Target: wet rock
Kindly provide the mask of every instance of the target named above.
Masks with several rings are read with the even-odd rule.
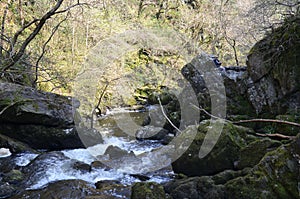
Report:
[[[227,67],[222,71],[215,69],[214,71],[210,71],[209,69],[201,71],[200,68],[208,68],[208,66],[204,67],[200,56],[195,58],[192,62],[184,66],[181,71],[182,74],[185,78],[191,85],[197,95],[199,106],[208,111],[212,110],[211,109],[211,95],[214,95],[214,89],[209,90],[207,86],[207,82],[205,82],[204,78],[210,79],[214,79],[218,78],[218,80],[209,80],[210,84],[217,82],[221,80],[220,84],[223,84],[225,88],[225,92],[226,96],[219,92],[217,92],[218,98],[226,98],[227,112],[228,116],[234,115],[238,115],[242,113],[251,116],[255,116],[255,110],[250,102],[247,97],[247,88],[244,79],[246,78],[245,69],[244,67]],[[201,116],[202,120],[210,118],[205,114]],[[205,62],[206,65],[210,63]]]
[[[131,187],[126,185],[121,184],[119,181],[113,180],[104,180],[96,183],[97,192],[98,190],[100,193],[104,193],[107,197],[108,198],[130,198],[131,194]]]
[[[161,142],[163,145],[167,145],[173,140],[174,136],[170,135],[168,135],[164,137],[161,141]]]
[[[23,86],[15,84],[7,83],[0,83],[0,109],[7,108],[0,116],[0,122],[3,123],[26,124],[32,124],[50,126],[57,126],[68,127],[74,123],[73,119],[72,106],[72,98],[59,95],[52,93],[38,91],[30,87]],[[79,101],[76,105],[79,106]]]
[[[79,171],[83,173],[86,173],[91,171],[91,167],[90,165],[79,161],[75,161],[72,165],[72,168]]]
[[[16,153],[29,152],[27,151],[33,152],[37,152],[27,145],[23,143],[8,137],[0,134],[0,148],[8,148],[12,153]]]
[[[29,198],[34,199],[58,198],[79,199],[91,197],[103,198],[103,199],[107,196],[98,192],[94,189],[93,185],[81,180],[63,180],[65,181],[60,181],[49,184],[48,186],[42,189],[38,190],[36,190],[24,191],[10,198],[13,199],[25,199]],[[108,199],[111,197],[107,197]]]
[[[141,181],[146,181],[150,179],[151,178],[145,175],[137,174],[131,174],[129,175],[140,180]]]
[[[108,171],[112,169],[107,165],[103,163],[100,161],[95,161],[91,163],[91,170],[98,169],[104,169],[104,171]]]
[[[120,148],[116,146],[109,146],[106,150],[104,154],[105,155],[97,156],[97,157],[101,162],[107,166],[107,168],[119,169],[124,171],[125,172],[132,172],[128,169],[132,170],[134,166],[138,166],[142,164],[142,161],[131,151],[129,152]],[[139,172],[137,169],[136,172]]]
[[[217,140],[216,144],[208,155],[201,159],[199,157],[199,151],[201,147],[203,141],[206,135],[207,130],[210,128],[209,121],[203,122],[197,127],[198,131],[196,135],[191,144],[181,157],[172,163],[172,167],[175,173],[182,173],[188,176],[193,176],[212,175],[225,170],[230,169],[235,169],[234,163],[239,160],[240,150],[247,145],[247,144],[252,138],[246,134],[251,133],[250,129],[226,123],[224,125],[222,133],[219,138],[212,138]],[[188,130],[181,133],[189,136]]]
[[[168,130],[160,128],[160,127],[149,126],[145,126],[143,127],[142,127],[138,130],[137,131],[135,135],[137,140],[148,140],[146,139],[153,140],[161,140],[165,138],[168,134],[169,133]]]
[[[202,198],[209,199],[214,199],[216,198],[221,199],[226,198],[226,194],[222,185],[216,185],[213,180],[209,177],[205,176],[206,177],[195,177],[184,179],[172,181],[164,185],[165,191],[170,194],[170,196],[174,199],[183,199],[181,198],[196,199]]]
[[[1,158],[0,161],[0,172],[7,173],[10,171],[14,169],[18,169],[20,167],[16,165],[14,161],[14,157],[10,156],[11,157]]]
[[[59,150],[65,149],[82,148],[84,147],[75,129],[75,127],[70,129],[62,129],[58,127],[51,127],[39,125],[32,125],[30,124],[26,125],[7,124],[3,125],[0,125],[0,132],[15,139],[23,142],[35,149]]]
[[[45,173],[45,170],[48,170],[49,168],[58,167],[59,164],[62,169],[63,169],[64,165],[63,166],[63,162],[65,162],[69,165],[66,165],[66,169],[70,169],[70,166],[72,162],[72,160],[64,155],[62,152],[48,152],[50,153],[45,153],[38,156],[27,165],[26,167],[22,168],[22,172],[26,175],[26,186],[29,187],[36,184],[41,178],[47,178],[48,174]]]
[[[299,193],[298,184],[300,176],[299,169],[300,163],[300,135],[293,142],[286,145],[283,145],[272,151],[266,153],[260,161],[255,166],[240,170],[237,171],[227,170],[211,176],[193,177],[173,180],[164,185],[165,191],[171,195],[173,199],[190,198],[205,198],[209,199],[220,198],[283,198],[299,198]]]
[[[131,199],[165,199],[166,197],[163,186],[153,182],[139,182],[141,183],[136,183],[133,185],[132,190]]]
[[[127,152],[127,151],[120,148],[119,147],[110,145],[106,150],[104,154],[105,155],[109,155],[110,159],[116,159],[121,158],[125,156],[131,155],[131,154]]]
[[[3,182],[1,180],[0,185],[0,198],[8,198],[14,195],[17,191],[17,187],[15,187],[15,186],[5,182]]]
[[[118,185],[122,184],[119,182],[121,181],[113,180],[101,180],[103,181],[99,181],[95,183],[96,188],[98,189],[102,189],[108,186],[119,184]]]
[[[0,109],[5,111],[0,116],[0,134],[1,134],[25,143],[35,149],[47,149],[52,150],[56,149],[75,148],[84,147],[75,130],[73,116],[73,104],[76,108],[80,105],[75,99],[51,93],[39,91],[30,87],[23,86],[9,83],[0,83]],[[72,104],[72,99],[75,103]]]
[[[12,170],[9,172],[4,174],[3,181],[10,184],[17,184],[24,180],[25,177],[23,173],[19,170]]]

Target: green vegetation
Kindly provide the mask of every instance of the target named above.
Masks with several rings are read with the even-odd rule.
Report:
[[[1,19],[0,62],[1,81],[7,81],[32,86],[42,90],[65,94],[72,94],[72,86],[77,74],[84,70],[84,65],[92,49],[99,43],[116,34],[123,33],[128,30],[139,30],[143,28],[170,28],[180,33],[194,44],[199,45],[201,49],[209,54],[217,54],[224,65],[244,65],[247,53],[252,45],[268,30],[266,21],[256,22],[261,16],[258,11],[274,7],[274,3],[265,4],[259,0],[237,1],[228,1],[216,0],[212,1],[151,0],[101,1],[83,0],[79,1],[63,0],[56,1],[50,0],[43,1],[25,0],[14,1],[10,0],[3,0],[0,4]],[[131,69],[143,71],[150,64],[152,69],[161,72],[166,70],[158,68],[161,66],[179,69],[184,65],[185,61],[178,57],[178,53],[168,49],[164,52],[156,52],[151,49],[138,48],[134,51],[126,54],[118,62],[125,65],[125,69]],[[293,15],[298,8],[298,4],[288,5],[278,4],[282,1],[278,1],[275,14],[269,19],[282,19],[286,14]],[[125,71],[119,70],[112,79],[118,78]],[[165,79],[160,73],[160,84],[164,84]],[[109,101],[111,97],[110,91],[105,96]],[[260,28],[257,24],[263,25],[265,29]],[[104,83],[110,80],[105,77]]]

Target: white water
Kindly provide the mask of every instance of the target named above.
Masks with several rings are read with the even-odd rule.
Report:
[[[124,166],[122,169],[115,168],[110,170],[98,169],[93,168],[90,172],[85,171],[85,172],[72,168],[73,163],[76,161],[80,161],[90,165],[94,161],[98,159],[95,156],[104,154],[107,147],[111,145],[118,146],[118,147],[127,151],[133,151],[135,155],[138,155],[152,150],[160,146],[160,144],[149,141],[144,145],[137,141],[133,141],[122,137],[109,137],[107,133],[103,133],[104,143],[85,149],[64,150],[63,153],[67,158],[62,160],[55,157],[52,157],[42,162],[39,168],[32,175],[28,181],[28,185],[27,189],[31,190],[41,188],[47,185],[48,183],[61,180],[78,179],[84,180],[88,182],[95,183],[102,180],[118,180],[124,184],[130,184],[140,181],[127,173],[133,173],[137,171],[136,169],[141,169],[148,164],[151,164],[151,159],[155,158],[144,157],[141,165],[136,165],[136,168],[132,168]],[[15,159],[15,163],[20,166],[27,166],[32,160],[38,156],[38,154],[24,153],[18,155]],[[152,178],[148,181],[153,181],[159,183],[165,182],[169,179],[170,171],[168,170],[163,173],[155,174],[148,174],[148,177]]]
[[[11,153],[9,149],[5,148],[0,148],[0,158],[8,157],[11,156]]]

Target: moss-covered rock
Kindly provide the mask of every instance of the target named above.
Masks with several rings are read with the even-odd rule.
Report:
[[[300,137],[298,136],[297,140],[290,144],[280,147],[276,150],[267,153],[259,163],[252,169],[250,173],[245,176],[234,179],[230,181],[225,184],[229,198],[295,198],[299,198],[299,181],[300,175],[299,170],[300,152]]]
[[[132,190],[131,199],[166,199],[166,194],[165,194],[163,186],[153,182],[138,182],[140,183],[135,183],[132,188]]]
[[[164,185],[165,191],[171,195],[173,199],[187,198],[192,199],[204,198],[208,199],[221,198],[242,198],[247,199],[270,198],[274,199],[299,198],[300,160],[300,134],[293,142],[286,145],[283,145],[272,151],[266,153],[263,157],[254,167],[236,171],[228,170],[219,173],[212,176],[192,177],[174,180]]]
[[[299,115],[300,99],[300,70],[299,66],[300,58],[300,44],[299,40],[300,30],[300,20],[299,14],[286,20],[284,24],[273,32],[257,43],[255,45],[251,50],[248,56],[248,63],[247,61],[249,77],[247,93],[248,91],[248,97],[258,113],[265,117],[274,117],[274,115],[286,114],[286,113]]]
[[[199,151],[206,136],[208,129],[212,127],[208,121],[202,121],[198,127],[198,131],[191,144],[181,157],[172,163],[172,166],[175,173],[182,173],[188,176],[194,176],[213,175],[228,169],[234,170],[235,169],[243,169],[247,167],[252,167],[257,164],[268,151],[274,150],[280,146],[280,142],[264,138],[260,138],[253,136],[254,132],[253,130],[241,126],[237,126],[230,123],[225,123],[221,134],[219,138],[212,138],[214,139],[218,139],[212,150],[208,155],[201,159],[199,157]],[[209,140],[207,141],[213,143],[214,140]],[[182,133],[188,134],[188,130]]]
[[[173,170],[177,173],[182,173],[189,176],[193,176],[212,175],[227,169],[234,169],[236,163],[239,159],[240,155],[240,151],[246,146],[248,142],[252,141],[254,139],[246,134],[252,133],[251,129],[239,126],[233,125],[229,123],[225,123],[221,134],[216,144],[208,155],[201,159],[199,157],[199,151],[204,140],[207,132],[209,128],[211,128],[209,121],[206,121],[201,123],[198,127],[198,131],[193,141],[189,147],[179,159],[172,163]],[[188,132],[184,131],[183,134]]]

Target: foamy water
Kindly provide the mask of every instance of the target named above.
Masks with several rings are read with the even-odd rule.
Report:
[[[143,144],[139,141],[135,141],[120,137],[110,137],[104,136],[104,144],[101,144],[85,149],[63,150],[62,153],[67,157],[64,159],[58,158],[54,156],[42,162],[38,162],[39,167],[29,179],[27,183],[28,185],[27,189],[31,190],[34,189],[39,189],[46,186],[48,183],[61,180],[80,179],[91,183],[95,183],[102,180],[118,180],[124,184],[131,184],[140,180],[129,175],[131,173],[136,173],[138,168],[139,170],[145,169],[153,160],[146,156],[142,158],[142,165],[123,165],[119,168],[112,168],[111,170],[99,169],[93,168],[90,172],[86,171],[81,171],[73,168],[72,166],[75,161],[79,161],[90,165],[93,161],[97,160],[96,156],[104,154],[107,147],[111,145],[116,146],[127,151],[133,151],[137,156],[143,153],[148,152],[160,146],[157,142],[147,141]],[[20,166],[26,166],[39,155],[30,153],[21,153],[14,159],[16,164]],[[150,181],[161,183],[169,180],[168,176],[170,171],[166,171],[166,176],[161,176],[161,174],[147,174],[151,177]]]

